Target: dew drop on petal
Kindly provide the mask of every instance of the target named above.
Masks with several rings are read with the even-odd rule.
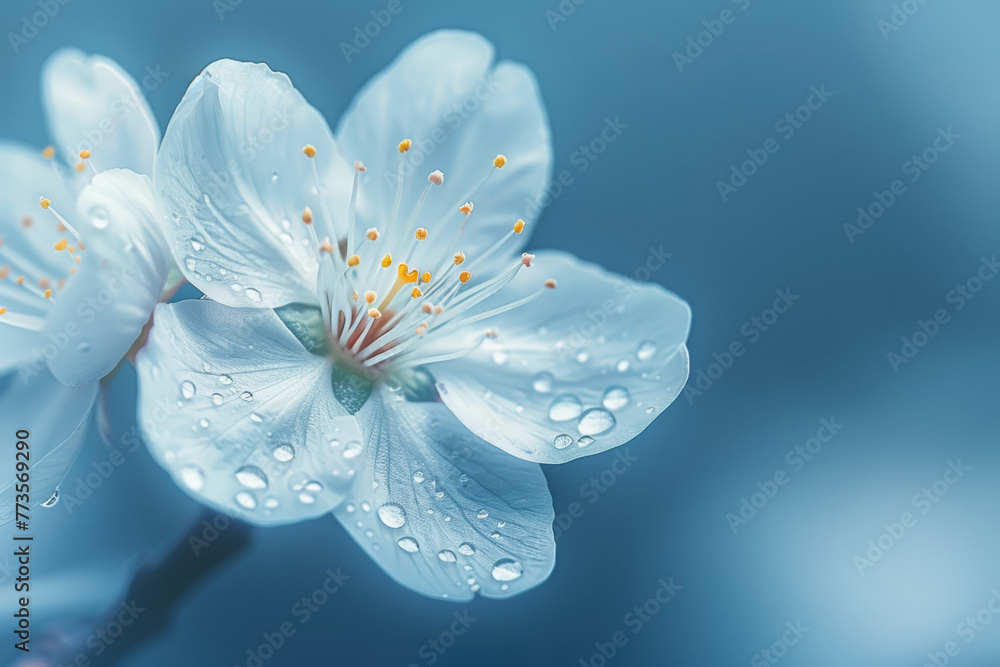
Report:
[[[508,359],[508,353],[499,349],[498,351],[493,352],[492,357],[493,362],[498,365],[502,365],[506,363]]]
[[[102,207],[98,206],[90,209],[89,213],[91,221],[95,228],[100,229],[106,229],[109,223],[109,218],[107,210]]]
[[[50,497],[50,498],[40,505],[47,508],[52,507],[56,505],[59,499],[59,492],[57,488]]]
[[[533,377],[532,385],[535,391],[541,393],[548,393],[552,391],[554,379],[550,372],[540,372]]]
[[[489,515],[489,513],[484,509],[480,510],[477,514],[477,518],[482,519],[486,519]]]
[[[253,395],[250,391],[246,391],[241,394],[241,399],[245,401],[250,402],[253,400]]]
[[[275,448],[271,455],[280,462],[285,463],[291,461],[294,457],[295,454],[294,449],[291,445],[283,444]]]
[[[625,388],[621,386],[611,386],[605,392],[602,401],[603,406],[610,410],[617,410],[622,408],[627,405],[631,397],[629,391]]]
[[[417,542],[411,537],[403,537],[397,541],[397,545],[403,550],[409,553],[414,553],[420,550]]]
[[[443,562],[451,563],[455,563],[457,560],[455,553],[449,550],[443,550],[438,553],[438,558]]]
[[[258,302],[262,301],[262,296],[260,292],[256,289],[252,288],[247,288],[244,293],[250,301]]]
[[[522,574],[522,567],[520,563],[512,559],[505,558],[499,560],[494,563],[491,573],[493,578],[497,581],[512,581],[518,579]]]
[[[577,446],[581,448],[586,447],[595,442],[595,438],[588,436],[583,436],[577,440]]]
[[[195,385],[189,381],[184,381],[181,386],[181,390],[182,396],[186,399],[191,399],[195,395],[196,391]]]
[[[231,377],[227,375],[220,375],[218,379],[221,384],[226,385],[231,385],[233,381]]]
[[[237,470],[236,475],[239,482],[244,486],[251,489],[263,489],[268,486],[268,482],[265,472],[254,466],[244,466]]]
[[[647,414],[651,414],[655,412],[655,407],[651,406],[645,410],[646,415]]]
[[[554,438],[554,446],[558,449],[564,449],[569,446],[574,442],[574,438],[567,434],[560,434]]]
[[[235,497],[236,502],[243,508],[252,510],[256,508],[257,502],[255,497],[251,492],[242,491],[237,493]]]
[[[398,503],[387,503],[378,508],[377,513],[382,523],[391,528],[401,528],[406,522],[405,511]]]
[[[462,543],[458,548],[459,553],[463,555],[474,555],[476,552],[474,546],[469,543]]]
[[[300,502],[307,505],[315,503],[316,497],[310,493],[303,492],[299,494],[298,499]]]
[[[635,353],[637,358],[641,361],[647,361],[653,357],[656,352],[656,345],[653,341],[642,341],[638,346]]]
[[[211,397],[214,405],[222,405],[224,401],[224,397],[218,393],[213,393]]]
[[[618,361],[616,365],[616,370],[621,373],[624,373],[628,371],[630,366],[628,359],[623,358]]]
[[[257,414],[255,413],[251,413],[250,418],[253,421],[257,423],[261,423],[263,421],[261,417]]]
[[[272,496],[270,496],[264,500],[263,504],[265,508],[270,509],[274,509],[278,507],[279,503],[278,499]]]
[[[205,477],[204,473],[199,467],[192,465],[184,466],[180,471],[181,479],[185,486],[194,491],[198,491],[203,488],[205,481]]]
[[[585,351],[580,351],[576,356],[576,360],[580,363],[585,363],[589,361],[590,357],[589,353]]]
[[[578,431],[583,435],[591,436],[606,432],[615,426],[616,422],[614,416],[608,411],[601,408],[593,408],[586,411],[582,416],[577,425]]]
[[[566,421],[574,419],[580,416],[583,409],[579,398],[572,394],[560,394],[554,398],[549,407],[549,418],[554,421]]]
[[[416,483],[421,483],[425,481],[425,475],[422,471],[418,470],[413,473],[413,481]]]

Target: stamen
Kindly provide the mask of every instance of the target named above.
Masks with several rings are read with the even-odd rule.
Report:
[[[388,268],[392,263],[392,259],[391,255],[387,253],[381,261],[381,266],[384,268]]]
[[[368,240],[375,241],[379,238],[379,232],[377,228],[373,227],[366,230],[366,237]]]
[[[406,152],[410,149],[412,145],[412,141],[408,138],[400,142],[398,146],[398,150],[401,154]]]
[[[557,284],[556,280],[552,279],[547,279],[544,284],[546,288],[552,289],[556,289],[557,288]]]
[[[302,151],[309,159],[315,158],[317,151],[315,147],[311,144],[307,144],[307,145],[303,147]]]
[[[462,271],[459,276],[459,279],[463,284],[468,282],[472,277],[471,273],[467,271]]]
[[[377,292],[371,290],[366,291],[364,296],[365,300],[368,304],[373,304],[377,297]]]
[[[52,290],[50,289],[46,289],[44,293],[44,297],[47,299],[50,299],[52,295]]]
[[[523,232],[526,222],[522,219],[518,219],[515,223],[513,229],[514,233],[519,234]]]
[[[494,160],[493,163],[496,168],[503,168],[507,162],[507,158],[502,154],[498,154]]]
[[[416,240],[421,241],[426,239],[428,233],[425,228],[418,228],[415,232],[415,236]]]
[[[460,212],[461,212],[467,216],[473,211],[474,207],[474,202],[470,201],[459,207]]]
[[[357,254],[353,254],[347,259],[347,263],[349,267],[353,267],[357,266],[360,262],[360,258]]]
[[[375,319],[382,317],[381,311],[377,308],[373,308],[369,309],[368,314],[370,318]]]
[[[528,253],[523,253],[521,259],[521,263],[526,267],[531,267],[531,262],[535,259],[535,255]]]
[[[454,265],[461,265],[465,261],[466,257],[464,252],[457,252],[454,256]]]
[[[421,274],[421,282],[425,283],[429,283],[431,280],[432,276],[431,272],[427,271],[426,271]]]
[[[444,174],[440,170],[436,170],[430,173],[427,180],[434,185],[442,185],[444,181]]]
[[[54,158],[56,151],[54,147],[50,145],[44,148],[42,152],[43,158],[50,159]]]
[[[67,249],[68,245],[68,239],[62,239],[53,246],[56,251],[62,251]]]
[[[411,292],[411,296],[414,298],[418,298],[422,296],[422,293],[420,289],[415,287]]]
[[[306,206],[304,210],[302,216],[302,220],[305,224],[310,225],[313,223],[313,214],[310,207]]]

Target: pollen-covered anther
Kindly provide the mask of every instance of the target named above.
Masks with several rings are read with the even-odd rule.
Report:
[[[332,244],[328,238],[324,238],[323,242],[319,246],[319,250],[323,252],[329,253],[333,254],[333,248]]]
[[[398,150],[400,154],[406,153],[410,149],[412,145],[412,141],[408,138],[400,142],[398,146]]]
[[[459,274],[459,279],[463,284],[468,282],[471,279],[472,275],[469,271],[464,271]]]
[[[33,222],[33,220],[29,217],[24,217],[21,222],[22,226],[23,227],[27,228],[32,226]]]
[[[316,148],[312,144],[308,144],[302,148],[302,152],[309,158],[313,158],[316,156],[317,152]]]
[[[379,319],[382,315],[381,311],[377,308],[372,307],[368,311],[369,317],[373,319]]]
[[[428,180],[431,184],[439,186],[443,184],[444,180],[444,174],[439,170],[435,170],[428,175]]]
[[[474,203],[470,201],[459,207],[460,212],[466,215],[468,215],[473,211],[474,207]]]
[[[415,287],[411,292],[411,296],[414,298],[422,297],[422,293],[420,289]]]
[[[52,290],[50,289],[46,289],[44,293],[44,297],[47,299],[50,299],[52,295]]]
[[[67,248],[67,252],[72,253],[76,252],[76,247],[72,246],[70,246]]]
[[[484,332],[486,337],[491,338],[496,338],[498,335],[498,331],[495,329],[491,328],[489,329],[488,329]]]
[[[3,266],[5,267],[0,267],[0,279],[6,279],[9,274],[10,270],[11,269],[7,266]]]
[[[381,266],[384,268],[388,268],[392,263],[392,259],[391,255],[387,253],[384,256],[381,261]]]
[[[81,160],[85,160],[89,159],[92,155],[91,151],[87,150],[83,150],[79,152],[79,156]]]
[[[432,279],[432,275],[430,271],[426,271],[422,273],[420,278],[421,282],[425,283],[429,283]]]
[[[2,315],[6,314],[7,310],[7,308],[5,307],[0,307],[0,315]]]
[[[304,210],[302,214],[302,220],[306,225],[311,225],[313,221],[313,214],[310,207],[307,206]]]
[[[555,279],[547,279],[544,284],[546,288],[552,289],[556,289],[557,287],[557,283]]]
[[[364,173],[367,169],[365,165],[362,161],[358,160],[354,162],[354,169],[358,172]]]
[[[518,219],[515,223],[513,227],[514,233],[519,234],[523,232],[526,222],[522,219]]]
[[[50,279],[46,277],[42,277],[38,282],[38,284],[39,288],[44,289],[48,288],[50,285]]]
[[[19,285],[23,285],[25,278],[22,274],[21,276],[20,276],[16,279],[16,283]]]
[[[44,148],[42,152],[43,157],[47,159],[52,159],[55,155],[56,151],[54,147],[50,145]]]
[[[440,314],[444,311],[444,307],[439,305],[438,305],[433,308],[434,315],[435,314]]]
[[[39,203],[42,208],[48,210],[51,205],[51,200],[42,196]],[[24,226],[30,226],[30,218],[25,220],[29,220],[29,224]]]
[[[79,162],[74,167],[77,172],[81,172],[82,173],[86,168],[86,164],[83,162]]]
[[[526,267],[531,267],[532,262],[535,258],[535,255],[528,253],[523,253],[521,259],[521,263]]]
[[[377,293],[372,290],[367,290],[364,295],[365,301],[369,304],[373,304],[377,298]]]
[[[424,326],[420,326],[415,329],[414,333],[417,335],[421,335],[425,333],[427,329]]]
[[[454,262],[455,266],[460,265],[464,262],[466,258],[464,252],[457,252],[454,256]]]
[[[359,296],[356,290],[352,292],[352,298],[355,302],[356,301],[359,299]]]
[[[62,239],[53,246],[56,251],[62,251],[67,249],[68,245],[68,239]]]
[[[422,311],[426,314],[431,314],[433,311],[433,306],[429,303],[425,303],[421,308]]]
[[[360,262],[360,258],[356,253],[347,258],[347,264],[349,267],[353,267],[357,266]]]
[[[415,232],[415,238],[420,241],[425,240],[427,237],[428,231],[424,228],[418,228]]]
[[[378,229],[374,227],[367,229],[365,236],[368,240],[372,241],[376,241],[379,237],[380,234]]]
[[[506,156],[502,154],[498,154],[493,162],[494,166],[498,168],[502,168],[506,165],[507,161]]]

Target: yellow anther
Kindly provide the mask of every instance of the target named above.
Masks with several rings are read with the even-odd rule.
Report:
[[[51,204],[51,200],[43,197],[40,200],[40,204],[43,209],[49,209]],[[24,226],[30,226],[30,218],[24,219],[29,222]]]
[[[433,308],[434,314],[440,314],[444,311],[444,307],[439,305]]]
[[[44,289],[48,288],[50,284],[50,279],[46,277],[42,277],[38,282],[38,284],[39,288]]]
[[[469,201],[458,208],[463,214],[468,215],[473,211],[474,206],[473,202]]]
[[[444,174],[440,170],[436,170],[430,173],[428,177],[429,182],[435,185],[439,186],[443,184],[444,180]]]
[[[309,158],[313,158],[316,156],[317,152],[316,148],[312,144],[308,144],[302,148],[302,152]]]
[[[456,252],[454,256],[454,262],[455,266],[460,265],[464,262],[466,258],[464,252]]]
[[[5,267],[0,268],[0,279],[6,279],[9,274],[10,270],[8,266],[3,266]]]
[[[72,246],[70,246],[67,248],[67,252],[71,253],[76,252],[76,247]]]
[[[82,250],[86,250],[86,248],[83,242],[79,240],[78,245],[81,251]]]
[[[498,168],[503,168],[507,162],[507,158],[502,154],[498,154],[493,162],[494,166]]]
[[[398,150],[401,154],[406,152],[410,149],[412,145],[412,141],[407,138],[400,142],[398,146]]]
[[[0,315],[6,314],[7,310],[7,308],[5,307],[0,307]]]
[[[79,156],[82,160],[86,160],[90,158],[93,154],[89,151],[87,150],[83,150],[79,152]]]
[[[552,279],[547,279],[544,284],[546,288],[552,289],[556,289],[557,288],[557,284],[556,280]]]
[[[431,272],[427,271],[425,271],[421,276],[421,281],[424,283],[429,283],[431,280],[432,276]]]
[[[77,172],[81,172],[82,173],[86,168],[85,162],[81,162],[77,164],[74,167]]]
[[[425,314],[431,314],[433,311],[433,306],[428,303],[424,303],[421,309]]]
[[[373,319],[379,319],[382,315],[381,311],[377,308],[371,308],[368,312],[369,317]]]
[[[467,271],[462,271],[459,276],[459,279],[463,284],[468,282],[472,277],[471,273]]]
[[[67,249],[68,245],[68,239],[62,239],[53,246],[56,251],[62,251]]]
[[[323,252],[330,253],[332,254],[333,250],[333,247],[331,243],[328,238],[325,238],[323,242],[319,246],[319,250]]]
[[[513,231],[518,234],[522,233],[524,229],[526,222],[522,219],[518,219],[515,223],[513,227]]]
[[[16,279],[16,281],[18,285],[22,285],[24,283],[25,277],[22,275]]]
[[[356,302],[359,298],[357,291],[353,291],[352,295],[352,299]]]
[[[77,264],[80,264],[81,262],[82,261],[80,256],[75,256],[74,259]]]
[[[426,239],[428,233],[425,228],[418,228],[415,232],[415,238],[421,241]]]
[[[526,267],[531,267],[531,262],[535,259],[535,255],[528,253],[522,253],[521,263]]]
[[[347,263],[349,267],[357,266],[360,262],[360,258],[356,253],[347,258]]]
[[[376,241],[379,237],[379,232],[377,228],[373,227],[367,230],[365,235],[368,240],[372,241]]]
[[[381,260],[381,266],[384,268],[388,268],[392,263],[392,259],[391,255],[387,253]]]
[[[420,335],[426,333],[426,329],[422,326],[415,328],[415,334]]]
[[[21,222],[22,226],[23,227],[27,228],[32,226],[33,222],[33,220],[29,217],[24,217]]]
[[[46,159],[52,159],[55,155],[56,151],[54,147],[50,145],[43,149],[42,154]]]
[[[485,330],[485,333],[486,337],[491,338],[496,338],[498,335],[497,329],[492,328]]]
[[[356,171],[360,172],[364,172],[366,171],[366,167],[364,163],[359,160],[354,163],[354,167]]]
[[[310,207],[306,206],[304,210],[302,216],[302,220],[305,224],[310,225],[313,221],[313,214]]]
[[[418,298],[418,297],[422,296],[422,291],[418,288],[414,288],[411,292],[411,296],[414,298]]]
[[[50,299],[52,294],[52,290],[50,289],[46,289],[44,293],[44,297],[47,299]]]
[[[398,278],[404,283],[413,283],[417,282],[418,276],[418,272],[415,268],[411,271],[406,263],[400,263],[398,269]]]
[[[372,290],[367,290],[364,295],[365,301],[370,304],[374,303],[377,298],[377,293]]]

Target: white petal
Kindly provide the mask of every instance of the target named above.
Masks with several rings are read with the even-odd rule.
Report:
[[[47,357],[52,373],[65,384],[75,386],[97,381],[114,369],[140,334],[161,294],[171,264],[156,222],[152,185],[149,178],[126,170],[110,170],[97,175],[79,196],[76,227],[85,241],[87,250],[79,253],[83,260],[65,288],[58,293],[57,302],[46,321],[45,333],[58,351]]]
[[[536,292],[546,278],[555,278],[559,286],[524,306],[472,326],[497,329],[498,335],[462,358],[429,366],[444,401],[474,433],[513,455],[542,463],[560,463],[613,448],[635,437],[679,395],[688,377],[689,365],[685,344],[690,326],[690,306],[658,285],[640,283],[615,275],[561,252],[538,252],[533,266],[522,270],[513,283],[483,304],[482,311]]]
[[[427,183],[427,175],[434,170],[444,171],[444,184],[431,190],[415,224],[427,228],[436,245],[449,241],[463,223],[458,207],[471,198],[476,206],[459,247],[471,258],[509,232],[518,217],[530,221],[537,212],[533,204],[551,175],[552,151],[548,123],[536,81],[528,69],[506,61],[493,68],[493,46],[475,33],[442,30],[417,40],[360,92],[338,126],[337,139],[349,159],[362,159],[368,168],[363,195],[369,206],[358,211],[362,226],[383,226],[390,216],[400,159],[405,162],[405,185],[400,214],[402,226]],[[510,161],[477,190],[477,186],[493,169],[493,159],[501,153]],[[402,159],[396,146],[406,137],[414,143]],[[508,242],[511,249],[517,249],[529,234],[525,233]],[[413,256],[409,264],[423,266],[419,256]],[[419,250],[429,252],[435,248],[425,243]],[[413,230],[405,230],[407,240]]]
[[[222,60],[210,65],[191,85],[168,125],[156,167],[156,190],[166,234],[179,267],[193,284],[215,300],[234,306],[275,307],[293,302],[316,303],[317,245],[309,229],[313,228],[319,239],[343,237],[353,172],[343,160],[321,115],[309,105],[284,74],[272,72],[266,65]],[[333,220],[328,221],[315,190],[314,165],[324,186],[325,203]],[[300,220],[307,205],[314,213],[315,222],[311,228]],[[318,150],[312,161],[301,150],[309,143]]]
[[[0,473],[0,526],[14,521],[18,494],[16,474],[15,445],[17,439],[27,442],[30,468],[30,506],[34,507],[49,500],[77,456],[86,431],[88,420],[98,389],[96,384],[77,389],[65,387],[46,371],[42,371],[30,376],[9,377],[6,386],[0,394],[0,429],[8,443],[3,447],[10,460]],[[28,432],[28,438],[20,438],[24,431]]]
[[[55,53],[45,64],[42,77],[43,95],[52,134],[70,164],[78,163],[80,150],[92,151],[91,159],[98,171],[113,168],[127,168],[142,174],[152,175],[153,163],[160,137],[159,128],[139,86],[117,63],[103,56],[89,56],[75,49],[64,49]]]
[[[331,384],[331,366],[325,359],[308,353],[271,309],[235,309],[207,300],[188,300],[156,307],[150,340],[137,356],[140,424],[151,452],[183,489],[203,503],[257,524],[289,523],[329,512],[347,493],[354,473],[361,434],[355,419],[336,401]]]
[[[540,467],[500,452],[472,435],[441,403],[407,403],[399,393],[382,387],[358,413],[366,439],[364,474],[359,476],[351,498],[335,510],[336,517],[387,573],[404,585],[422,594],[453,600],[470,600],[477,592],[492,599],[512,596],[534,587],[546,579],[554,566],[555,550],[552,502]]]

